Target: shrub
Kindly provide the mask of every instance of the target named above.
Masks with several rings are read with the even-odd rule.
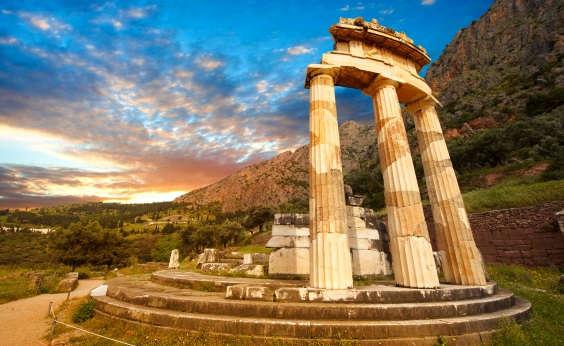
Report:
[[[87,301],[78,306],[78,307],[73,314],[72,319],[73,323],[81,323],[86,321],[90,319],[94,316],[95,310],[95,301],[91,299],[88,299]]]

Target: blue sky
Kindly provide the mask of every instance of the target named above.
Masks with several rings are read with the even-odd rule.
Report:
[[[341,17],[377,18],[382,24],[407,33],[416,43],[425,46],[434,61],[459,30],[481,16],[492,1],[398,0],[394,1],[126,1],[3,1],[0,5],[0,207],[19,207],[88,200],[135,202],[169,200],[182,193],[215,181],[248,164],[268,158],[306,143],[308,130],[308,93],[302,88],[306,64],[318,62],[322,53],[331,49],[332,41],[327,29]],[[358,91],[337,88],[339,119],[370,121],[372,111],[369,100]]]

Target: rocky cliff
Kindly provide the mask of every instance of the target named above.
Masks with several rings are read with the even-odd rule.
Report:
[[[445,106],[441,112],[447,128],[461,128],[466,122],[470,128],[492,127],[520,117],[549,111],[562,103],[564,80],[564,70],[562,61],[564,57],[564,2],[557,0],[496,0],[486,13],[467,28],[460,30],[450,44],[446,47],[441,56],[429,69],[426,78]],[[475,118],[474,126],[470,123]]]

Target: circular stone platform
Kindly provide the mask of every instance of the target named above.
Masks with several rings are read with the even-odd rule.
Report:
[[[352,341],[361,344],[402,345],[406,343],[416,345],[433,345],[441,335],[449,340],[449,344],[478,344],[486,338],[497,328],[500,321],[507,318],[519,319],[526,318],[530,307],[529,303],[515,297],[508,291],[497,289],[494,283],[484,286],[457,286],[445,285],[433,290],[421,290],[402,288],[386,285],[374,285],[355,288],[352,295],[341,294],[355,299],[347,301],[342,299],[337,302],[325,302],[321,299],[279,299],[281,292],[289,292],[302,298],[301,291],[316,297],[337,293],[304,288],[305,283],[300,281],[270,280],[214,276],[182,271],[161,271],[149,276],[115,278],[109,281],[107,296],[95,297],[98,312],[106,316],[163,327],[223,334],[243,335],[262,338],[314,339],[321,342],[335,339]],[[247,291],[251,288],[265,292],[259,300],[252,300],[261,295],[239,299],[228,292],[237,291],[237,287]]]

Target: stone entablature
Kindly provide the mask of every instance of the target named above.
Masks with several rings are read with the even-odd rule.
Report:
[[[383,50],[403,59],[404,63],[416,72],[420,70],[422,66],[430,63],[430,58],[425,49],[421,46],[416,46],[411,38],[404,33],[380,25],[377,20],[373,19],[369,22],[365,21],[360,17],[358,18],[340,18],[339,23],[332,26],[329,30],[335,41],[335,45],[334,49],[337,51],[345,51],[354,54],[360,53],[364,57],[364,53],[368,53],[375,48],[376,52]]]

